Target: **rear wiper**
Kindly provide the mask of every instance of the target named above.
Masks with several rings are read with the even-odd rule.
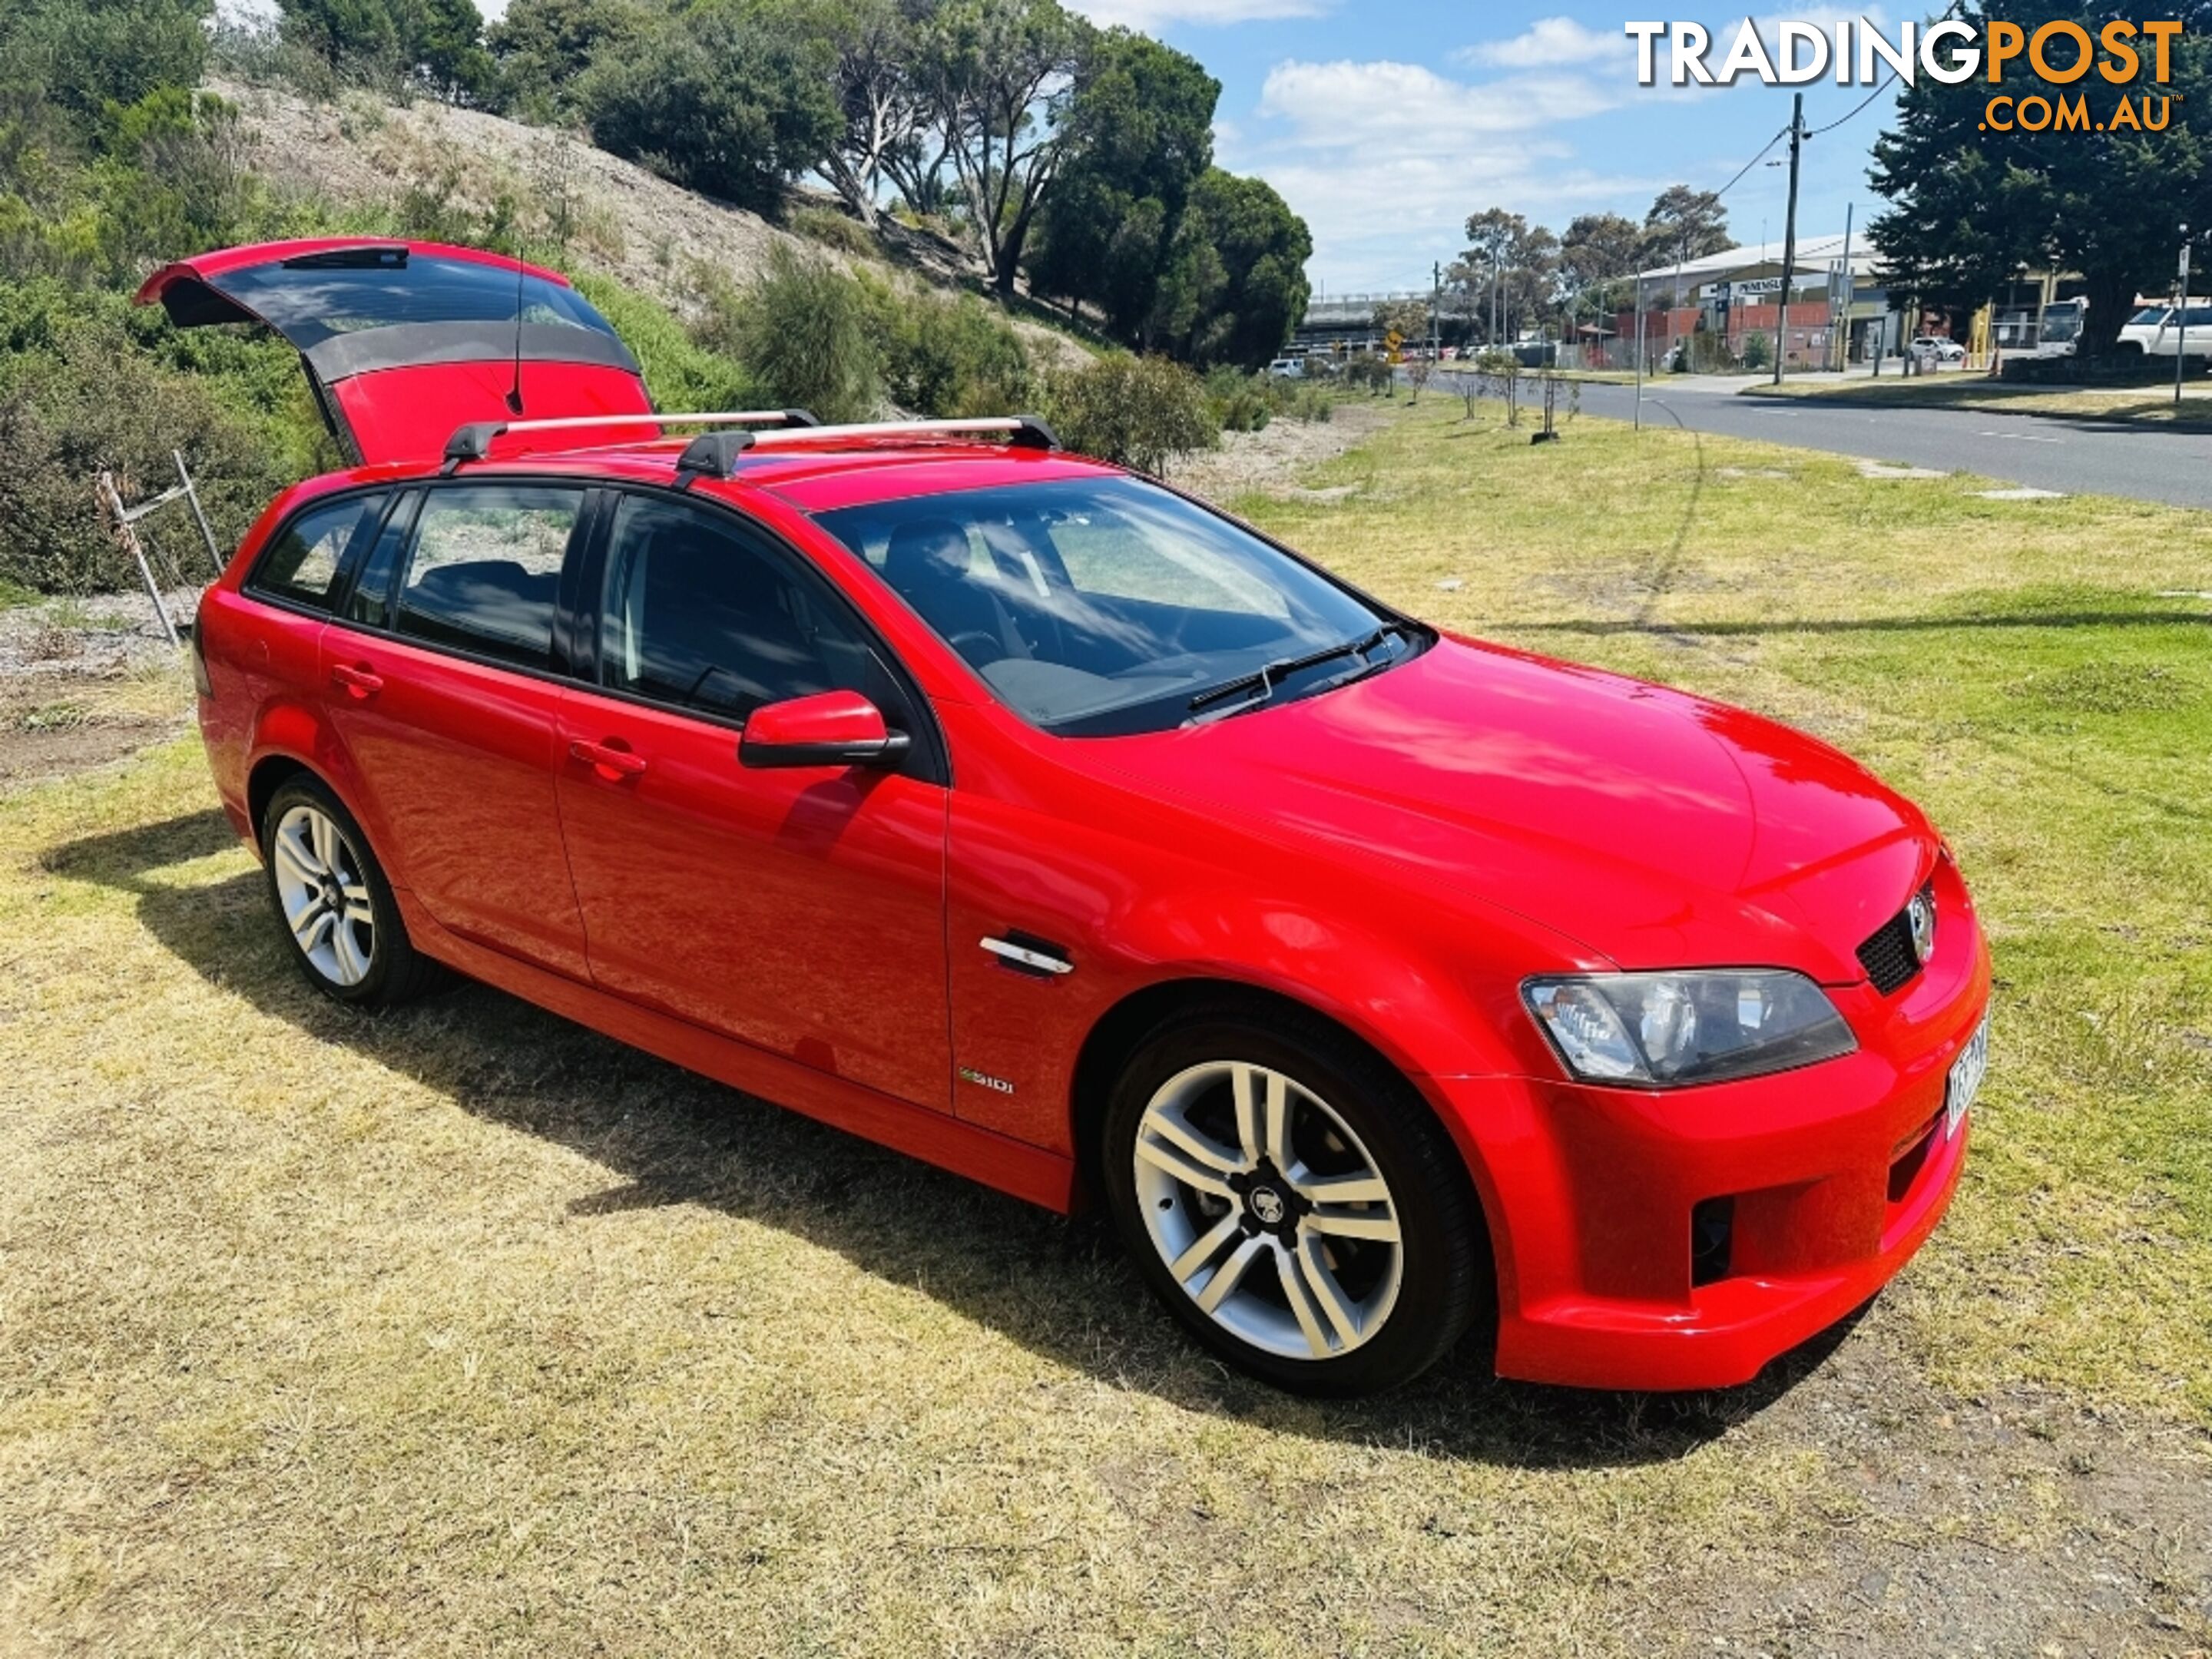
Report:
[[[1413,631],[1410,624],[1395,621],[1383,623],[1364,639],[1340,643],[1300,656],[1271,662],[1255,672],[1218,685],[1192,698],[1188,706],[1193,714],[1243,693],[1256,692],[1249,705],[1255,707],[1271,698],[1279,681],[1291,674],[1344,655],[1364,655],[1389,636],[1409,637]]]

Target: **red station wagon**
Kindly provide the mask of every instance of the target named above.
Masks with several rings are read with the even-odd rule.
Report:
[[[232,250],[163,269],[144,288],[180,324],[262,322],[293,341],[350,467],[282,495],[203,601],[194,635],[201,725],[216,782],[309,983],[357,1006],[398,1003],[455,969],[710,1076],[1056,1210],[1103,1202],[1165,1306],[1218,1354],[1284,1388],[1355,1394],[1411,1377],[1487,1318],[1504,1376],[1641,1389],[1732,1385],[1871,1297],[1934,1228],[1958,1180],[1985,1048],[1988,952],[1952,854],[1920,811],[1834,750],[1755,715],[1633,680],[1439,632],[1162,483],[1066,453],[1031,419],[824,427],[799,411],[656,416],[629,352],[559,276],[466,249],[325,240]]]

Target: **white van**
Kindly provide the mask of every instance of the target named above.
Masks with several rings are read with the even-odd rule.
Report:
[[[2184,349],[2191,356],[2212,356],[2212,301],[2192,298],[2186,301],[2185,310],[2164,302],[2149,303],[2136,312],[2120,331],[2117,348],[2123,356],[2171,356]]]

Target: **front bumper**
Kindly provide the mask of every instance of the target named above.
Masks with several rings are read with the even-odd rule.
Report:
[[[1964,1164],[1970,1123],[1947,1133],[1943,1098],[1949,1065],[1985,1015],[1990,996],[1989,955],[1960,891],[1934,961],[1892,999],[1864,985],[1832,993],[1860,1040],[1855,1054],[1777,1076],[1676,1091],[1640,1091],[1522,1078],[1428,1079],[1468,1153],[1490,1221],[1500,1282],[1497,1371],[1510,1378],[1610,1389],[1683,1389],[1736,1385],[1875,1296],[1928,1237],[1946,1209]]]

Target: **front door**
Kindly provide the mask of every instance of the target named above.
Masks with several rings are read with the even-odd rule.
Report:
[[[920,726],[921,710],[866,626],[820,577],[733,513],[644,492],[620,496],[610,518],[593,688],[572,687],[560,707],[559,806],[596,980],[604,988],[800,1062],[921,1105],[947,1110],[951,1094],[944,927],[946,799],[935,744]],[[833,689],[859,690],[916,739],[900,770],[825,766],[781,770],[746,769],[737,756],[741,722],[759,704]]]
[[[322,693],[367,796],[362,807],[393,875],[441,925],[472,940],[579,979],[587,976],[584,931],[560,836],[555,798],[556,675],[554,638],[557,583],[586,497],[579,485],[484,482],[433,486],[393,516],[350,595],[344,616],[323,631]]]

